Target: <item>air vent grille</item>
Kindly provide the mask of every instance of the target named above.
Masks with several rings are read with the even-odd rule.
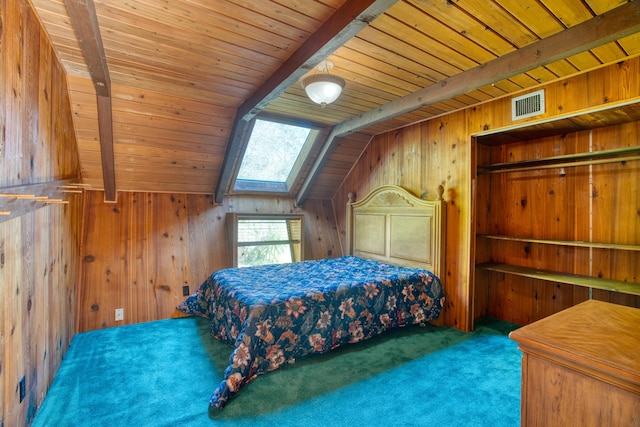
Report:
[[[516,120],[534,116],[545,113],[545,108],[544,89],[521,96],[512,99],[512,120]]]

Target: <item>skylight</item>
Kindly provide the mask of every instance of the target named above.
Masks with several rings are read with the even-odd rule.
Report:
[[[304,149],[309,146],[308,142],[314,139],[317,132],[309,127],[290,124],[278,121],[263,119],[256,119],[235,181],[234,190],[259,191],[287,191],[293,175],[299,168],[299,162]]]

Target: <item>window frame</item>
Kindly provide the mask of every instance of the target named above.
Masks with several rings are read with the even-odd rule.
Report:
[[[272,219],[279,220],[298,220],[300,223],[300,239],[290,239],[287,241],[273,241],[272,244],[281,244],[284,242],[289,243],[293,261],[296,262],[304,260],[304,215],[296,214],[243,213],[229,213],[227,216],[227,227],[229,235],[230,256],[232,267],[238,267],[238,250],[243,246],[247,245],[238,243],[238,221],[247,219],[266,220]],[[299,245],[296,251],[295,245]],[[268,245],[268,243],[263,244]]]
[[[263,194],[267,193],[273,195],[292,196],[292,191],[297,183],[301,180],[301,173],[305,166],[313,149],[317,146],[322,130],[320,125],[313,123],[290,119],[274,115],[266,114],[260,114],[253,118],[249,124],[243,138],[242,147],[235,166],[229,192],[236,195],[241,194]],[[244,158],[255,124],[257,120],[269,121],[286,125],[308,128],[310,132],[291,169],[286,181],[280,182],[238,179],[238,174]]]

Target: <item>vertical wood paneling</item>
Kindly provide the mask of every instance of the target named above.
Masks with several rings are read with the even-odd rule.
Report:
[[[2,284],[2,289],[0,289],[0,306],[3,310],[0,313],[0,347],[3,351],[0,351],[0,366],[2,366],[4,371],[6,368],[6,358],[5,354],[7,346],[7,338],[5,333],[6,329],[6,324],[9,318],[6,313],[6,308],[7,291],[5,290],[10,282],[9,277],[10,271],[6,262],[9,251],[7,236],[9,231],[7,221],[0,223],[0,284]],[[0,419],[2,425],[5,425],[5,420],[8,420],[7,414],[6,395],[5,389],[8,382],[5,375],[2,373],[0,376]]]
[[[159,193],[121,193],[116,204],[104,204],[102,192],[88,191],[83,250],[83,272],[78,328],[81,331],[161,319],[179,315],[175,308],[184,298],[182,291],[186,285],[192,293],[212,271],[231,266],[227,233],[226,214],[230,212],[248,213],[304,214],[305,234],[305,259],[315,259],[342,255],[331,203],[320,201],[308,201],[303,208],[295,207],[292,200],[262,197],[226,197],[222,205],[213,205],[212,196]],[[115,308],[125,308],[125,322],[115,322]]]
[[[3,332],[6,338],[5,345],[5,358],[3,369],[5,384],[4,394],[5,400],[5,422],[15,420],[19,426],[26,422],[26,411],[25,405],[20,405],[18,387],[21,377],[26,374],[26,369],[28,361],[28,354],[25,354],[25,346],[27,338],[22,322],[25,317],[23,310],[22,297],[27,289],[24,285],[23,278],[22,256],[16,257],[15,255],[20,254],[24,248],[22,226],[22,220],[13,220],[8,223],[14,223],[9,232],[13,234],[7,242],[5,258],[6,266],[6,277],[7,281],[2,288],[5,293],[5,328]]]
[[[56,326],[54,322],[57,317],[50,318],[52,307],[51,300],[58,295],[53,287],[56,282],[48,261],[48,255],[51,249],[55,247],[56,239],[49,233],[38,232],[35,236],[34,246],[35,252],[34,273],[41,282],[41,286],[35,286],[32,299],[34,326],[32,333],[34,337],[39,337],[32,345],[30,359],[38,368],[30,371],[34,376],[29,383],[38,384],[35,397],[36,406],[40,405],[46,392],[46,385],[55,372],[50,371],[56,367],[50,365],[49,359],[54,355],[50,354],[52,347],[51,336],[52,329]],[[52,212],[47,209],[41,209],[35,212],[37,228],[43,226],[49,219]]]
[[[444,184],[447,202],[447,245],[445,289],[447,296],[445,324],[471,330],[473,318],[487,313],[524,324],[589,298],[588,290],[527,280],[496,273],[481,273],[472,284],[474,272],[472,256],[472,199],[475,188],[478,214],[473,225],[479,233],[513,233],[520,236],[533,235],[542,229],[548,238],[563,239],[583,238],[588,225],[589,191],[584,192],[586,168],[530,172],[492,177],[501,193],[478,194],[480,186],[487,187],[486,177],[474,178],[472,150],[477,149],[472,141],[473,135],[513,125],[510,112],[510,98],[503,98],[374,137],[332,200],[337,208],[351,191],[362,196],[378,185],[395,184],[430,195],[434,184]],[[528,121],[534,121],[640,96],[640,58],[634,58],[545,86],[547,112]],[[603,172],[616,165],[604,167],[596,185],[613,187],[607,199],[593,200],[594,210],[601,209],[596,221],[602,221],[600,230],[609,230],[624,240],[639,235],[637,221],[638,173],[624,174]],[[519,144],[480,150],[477,157],[494,162],[559,155],[583,150],[590,136],[579,133],[549,139],[541,144]],[[532,267],[539,265],[576,268],[587,265],[582,251],[560,251],[556,248],[521,244],[506,245],[498,252],[489,249],[484,241],[483,246],[475,249],[480,261],[518,256],[527,250],[525,258]],[[616,254],[616,261],[601,256],[597,262],[608,264],[607,273],[615,269],[623,280],[638,276],[632,254]],[[598,129],[594,134],[614,132],[629,145],[638,145],[637,124],[629,124],[616,128]],[[612,298],[634,305],[638,298],[594,291],[594,298]],[[338,230],[344,230],[344,215],[336,208]],[[624,196],[630,202],[619,210],[620,202],[612,199]],[[414,163],[412,157],[418,150],[422,158],[420,167]],[[498,218],[489,214],[489,207],[504,213]],[[596,136],[600,144],[608,137]],[[617,226],[605,228],[613,219]],[[416,145],[417,137],[421,141],[419,151]],[[638,167],[628,163],[624,168]]]
[[[313,200],[305,208],[312,212],[304,222],[305,228],[304,232],[307,237],[315,240],[311,241],[306,241],[305,256],[308,259],[318,259],[342,256],[344,253],[339,241],[339,238],[335,220],[336,216],[332,209],[332,205],[329,201],[321,200]],[[346,205],[342,205],[342,209],[346,209]]]
[[[0,224],[0,329],[1,354],[0,399],[3,425],[27,425],[42,399],[74,333],[75,304],[80,304],[78,329],[91,329],[114,325],[113,309],[124,306],[126,324],[173,316],[173,306],[182,299],[182,286],[187,285],[191,291],[212,271],[229,265],[225,216],[227,212],[304,213],[307,259],[341,255],[346,194],[352,190],[362,196],[378,185],[394,183],[431,198],[436,185],[445,184],[448,203],[447,294],[446,323],[469,330],[473,294],[470,282],[471,160],[470,134],[510,124],[507,98],[375,137],[332,202],[309,200],[302,209],[283,199],[229,198],[220,206],[212,206],[210,197],[179,194],[122,193],[117,204],[104,204],[101,192],[90,192],[87,207],[80,300],[76,302],[80,249],[81,196],[72,196],[68,206],[49,206]],[[53,53],[47,37],[26,0],[8,0],[0,3],[0,139],[0,186],[34,183],[79,176],[79,164],[64,72]],[[546,117],[640,95],[640,62],[637,58],[548,86],[548,109]],[[629,221],[638,205],[637,171],[631,181],[616,172],[618,168],[638,168],[633,164],[596,167],[593,201],[596,229],[606,238],[634,240],[640,233],[637,221]],[[584,289],[533,282],[523,284],[508,283],[503,276],[485,292],[496,299],[493,313],[525,322],[550,313],[586,297]],[[569,180],[582,180],[579,174],[541,178],[544,185],[518,188],[536,208],[550,212],[541,222],[533,215],[508,219],[509,226],[534,229],[542,224],[552,236],[566,235],[571,218],[583,234],[582,209],[564,212],[565,201],[575,196]],[[630,254],[615,254],[596,250],[593,270],[604,275],[617,274],[619,279],[637,280],[639,262]],[[638,141],[637,123],[589,133],[600,144],[615,145],[615,141]],[[529,251],[532,264],[552,258],[559,264],[583,265],[584,251],[558,254],[546,248],[532,247]],[[594,290],[594,297],[638,306],[638,298]],[[28,396],[20,404],[17,383],[25,375]],[[540,146],[551,151],[563,145],[555,142]],[[527,156],[549,155],[542,152],[529,152]]]
[[[188,247],[188,214],[186,210],[186,195],[171,195],[167,197],[154,197],[153,207],[150,218],[151,228],[148,237],[152,243],[151,260],[153,268],[150,269],[149,281],[153,286],[153,313],[173,313],[175,306],[183,300],[181,292],[182,287],[193,281],[189,279],[188,258],[191,252]],[[196,251],[197,247],[192,249]]]
[[[189,195],[188,200],[188,212],[189,248],[198,248],[189,252],[190,270],[196,276],[205,277],[207,271],[213,272],[231,264],[231,260],[223,258],[229,255],[226,231],[225,215],[214,207],[214,201],[212,196]],[[193,286],[189,290],[194,291]]]
[[[71,224],[70,209],[58,206],[49,206],[2,223],[1,233],[2,246],[0,255],[3,273],[0,277],[2,283],[3,323],[3,350],[4,359],[3,368],[5,421],[12,420],[8,425],[22,425],[32,418],[43,399],[74,333],[75,301],[76,286],[78,282],[77,263],[79,252],[77,241],[79,223]],[[26,396],[24,401],[20,404],[18,383],[25,376]],[[72,202],[79,208],[78,200]]]
[[[595,165],[498,174],[490,176],[490,183],[483,177],[483,185],[478,191],[489,193],[491,217],[478,216],[484,221],[493,221],[490,225],[485,222],[479,228],[482,233],[488,229],[493,234],[561,240],[573,240],[638,245],[640,241],[640,217],[638,213],[639,199],[640,161],[629,161]],[[492,261],[543,269],[607,278],[630,282],[639,282],[639,252],[567,247],[517,242],[500,242],[490,245],[490,257]],[[490,281],[477,286],[488,286],[497,288],[489,293],[497,299],[488,301],[490,315],[521,324],[529,323],[569,307],[589,298],[589,289],[579,290],[570,285],[556,284],[496,273],[489,273]],[[498,158],[493,161],[509,161],[550,157],[559,155],[617,148],[637,145],[640,122],[634,122],[620,125],[495,147],[491,149]],[[608,300],[614,298],[618,303],[636,305],[638,298],[634,296],[614,295],[610,292],[593,291],[593,298]]]
[[[465,330],[470,328],[470,307],[468,271],[469,245],[469,230],[462,225],[470,221],[470,203],[468,166],[470,145],[467,134],[465,113],[455,113],[440,119],[426,122],[377,136],[370,143],[333,199],[341,240],[344,245],[345,214],[341,207],[350,192],[355,192],[358,198],[363,197],[376,187],[385,184],[399,185],[430,200],[435,198],[437,185],[444,185],[447,203],[447,242],[454,242],[447,245],[445,286],[446,295],[445,323]]]
[[[15,305],[18,329],[12,332],[19,333],[22,337],[20,352],[22,356],[16,375],[24,374],[29,395],[23,402],[27,408],[27,418],[33,417],[34,405],[38,403],[35,393],[39,386],[34,382],[37,378],[36,371],[42,368],[32,359],[33,355],[31,351],[36,341],[45,337],[34,335],[33,331],[37,326],[34,316],[33,308],[35,288],[43,286],[41,281],[35,282],[34,278],[35,274],[34,270],[35,266],[34,253],[35,231],[36,223],[35,212],[21,216],[21,241],[22,245],[21,252],[21,274],[15,284],[16,296]]]
[[[464,330],[470,330],[472,326],[471,316],[473,304],[471,298],[469,274],[471,205],[470,188],[471,184],[469,172],[471,159],[470,146],[471,142],[467,130],[466,112],[457,112],[422,124],[423,132],[422,144],[426,153],[427,164],[424,179],[424,190],[428,199],[435,199],[435,188],[439,185],[443,185],[445,189],[444,197],[447,202],[446,275],[443,279],[446,292],[444,319],[446,324]]]
[[[78,280],[81,209],[82,195],[69,195],[69,205],[51,205],[34,209],[0,224],[0,344],[0,424],[15,426],[28,425],[42,401],[75,331],[75,296]],[[24,0],[0,1],[0,172],[0,187],[41,183],[79,177],[79,168],[65,75],[52,50],[48,40],[28,2]],[[25,397],[21,403],[19,381],[25,377]]]
[[[127,297],[127,304],[117,306],[126,309],[125,318],[129,317],[133,323],[141,322],[153,301],[149,298],[137,298],[138,295],[146,296],[146,289],[150,289],[155,285],[148,280],[149,270],[154,263],[147,255],[153,249],[153,241],[147,238],[151,224],[151,218],[149,206],[152,202],[150,193],[124,193],[120,195],[126,199],[131,198],[130,203],[136,207],[131,214],[131,228],[128,251],[130,251],[131,267],[128,272],[128,277],[119,277],[120,283],[127,283],[131,285],[124,289]],[[83,311],[79,317],[84,318]],[[94,233],[86,233],[87,237]]]
[[[611,240],[623,244],[640,244],[640,223],[638,209],[640,205],[640,161],[631,161],[620,163],[612,163],[593,166],[593,184],[595,192],[593,196],[593,206],[595,229],[594,241],[606,241]],[[601,150],[637,146],[640,141],[640,121],[617,126],[593,130],[591,137],[596,150]]]
[[[7,26],[7,10],[6,1],[0,2],[0,75],[3,79],[0,79],[0,164],[3,168],[4,174],[8,173],[5,168],[7,164],[6,155],[7,113],[7,104],[8,88],[7,61],[7,38],[6,34]],[[6,178],[0,178],[0,181],[3,186]]]
[[[491,175],[492,184],[483,188],[492,194],[490,205],[495,222],[490,233],[549,239],[588,241],[637,245],[640,240],[639,191],[640,161],[629,161],[586,166]],[[640,258],[637,251],[579,248],[511,242],[501,242],[491,246],[491,260],[537,268],[638,283]],[[554,284],[492,273],[501,278],[489,282],[489,286],[496,286],[497,304],[489,302],[491,315],[522,324],[526,324],[559,311],[589,298],[589,290],[562,284]],[[611,149],[637,145],[639,122],[634,122],[554,137],[545,138],[493,148],[494,152],[507,149],[508,155],[500,161],[549,157],[556,155]],[[592,298],[637,306],[638,297],[630,295],[616,295],[611,292],[592,290]],[[517,300],[504,305],[504,299],[512,292],[520,291],[527,286],[531,287]],[[536,304],[526,304],[527,299]]]
[[[22,95],[21,103],[24,110],[20,113],[22,117],[21,127],[23,143],[22,148],[20,152],[22,161],[20,183],[31,182],[37,182],[38,174],[34,167],[35,159],[38,154],[38,123],[40,112],[39,108],[32,108],[32,106],[39,106],[39,87],[40,73],[39,64],[40,38],[38,32],[38,22],[34,13],[27,7],[23,16],[24,24],[22,37],[23,47],[22,58],[19,69],[21,75]],[[46,107],[43,113],[47,112]]]
[[[16,138],[16,141],[22,141],[22,131],[21,126],[23,109],[21,104],[22,94],[21,75],[22,57],[22,28],[24,24],[19,8],[12,2],[2,2],[4,19],[2,36],[5,42],[3,46],[3,55],[5,59],[4,78],[0,79],[5,85],[3,91],[6,95],[6,121],[2,124],[5,137],[3,165],[5,173],[0,176],[3,185],[18,185],[22,164],[14,159],[21,159],[21,144],[9,144],[12,138]]]
[[[87,192],[87,199],[83,233],[84,237],[82,259],[83,264],[79,306],[80,313],[78,330],[88,330],[106,327],[112,319],[115,308],[121,307],[124,301],[120,300],[127,294],[119,295],[117,287],[119,283],[125,283],[128,279],[125,261],[125,253],[121,245],[123,238],[120,231],[126,228],[127,219],[121,214],[126,207],[126,202],[129,198],[126,193],[119,195],[117,204],[105,204],[102,192],[98,198],[93,196],[97,193]],[[107,310],[102,308],[100,301],[111,301],[111,316],[107,319]]]
[[[584,191],[591,203],[591,210],[583,210],[583,226],[577,229],[577,236],[582,240],[607,241],[611,239],[624,244],[640,244],[640,217],[636,208],[640,205],[640,162],[632,162],[597,165],[592,166],[593,184],[589,191]],[[640,282],[640,265],[636,253],[598,249],[581,249],[578,256],[579,262],[576,267],[581,274],[591,274],[596,276],[611,277],[618,280],[634,282]],[[588,151],[591,144],[595,150],[610,149],[635,145],[640,138],[640,123],[636,122],[580,133],[581,150]],[[593,290],[593,298],[633,306],[640,306],[640,297]],[[592,211],[593,222],[589,223],[586,215]]]
[[[38,79],[34,79],[39,85],[37,90],[38,98],[37,139],[37,149],[38,153],[33,159],[33,170],[37,172],[39,176],[51,176],[52,170],[52,159],[45,154],[48,150],[48,143],[52,138],[53,129],[52,124],[52,83],[54,76],[54,72],[53,61],[55,61],[53,51],[45,48],[46,49],[39,49],[39,65],[40,71]],[[40,45],[46,46],[47,40],[46,35],[43,31],[40,35]]]

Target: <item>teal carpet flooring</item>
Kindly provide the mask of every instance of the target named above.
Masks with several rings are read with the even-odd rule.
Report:
[[[354,426],[518,426],[520,417],[520,381],[521,355],[516,344],[506,335],[517,326],[488,318],[482,320],[474,333],[465,334],[453,328],[429,326],[406,327],[358,344],[341,348],[328,354],[308,357],[284,368],[259,377],[243,389],[223,410],[211,415],[208,410],[209,397],[223,377],[231,348],[209,336],[208,322],[200,317],[165,320],[82,333],[75,336],[43,404],[36,415],[32,426]]]

